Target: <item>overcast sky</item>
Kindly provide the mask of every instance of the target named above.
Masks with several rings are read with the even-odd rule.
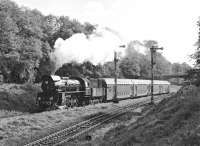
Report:
[[[36,8],[44,14],[46,15],[51,14],[59,16],[62,15],[68,16],[71,18],[75,18],[82,22],[86,21],[104,26],[109,27],[119,32],[122,37],[125,41],[132,40],[157,40],[160,46],[164,47],[163,54],[169,61],[174,62],[185,62],[189,63],[189,57],[187,56],[194,52],[196,47],[194,45],[198,38],[198,33],[197,22],[200,15],[200,0],[13,0],[21,6],[23,5],[32,9]]]

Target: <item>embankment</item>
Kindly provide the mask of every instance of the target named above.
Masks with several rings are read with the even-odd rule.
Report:
[[[177,93],[170,98],[164,100],[157,105],[150,108],[148,114],[141,118],[136,122],[129,126],[124,126],[120,131],[116,129],[111,130],[115,132],[108,132],[104,137],[100,145],[109,146],[117,145],[124,146],[134,145],[137,146],[182,146],[189,146],[200,145],[200,88],[193,86],[185,86],[180,89]]]

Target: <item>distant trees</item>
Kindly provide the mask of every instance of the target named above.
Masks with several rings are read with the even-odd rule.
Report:
[[[79,64],[75,62],[67,63],[65,64],[54,73],[60,76],[75,76],[84,77],[95,78],[102,77],[103,75],[103,70],[101,65],[96,65],[96,66],[91,63],[92,62],[86,61],[81,64]]]
[[[194,54],[191,55],[191,56],[195,61],[195,66],[196,68],[200,68],[200,16],[199,19],[197,22],[198,30],[199,28],[198,35],[198,39],[196,43],[197,48]]]
[[[126,77],[130,78],[130,77],[129,74],[133,76],[131,78],[149,78],[151,77],[151,57],[149,48],[153,45],[155,45],[158,43],[155,41],[151,40],[147,41],[147,40],[143,42],[135,41],[131,41],[128,45],[126,52],[126,57],[122,59],[120,66],[121,71],[122,70],[124,78],[125,77]],[[170,74],[171,72],[171,63],[165,59],[166,58],[162,56],[161,53],[157,52],[155,57],[155,61],[156,63],[154,69],[154,75],[158,77],[165,74]],[[143,49],[142,53],[139,52],[140,49]]]
[[[191,69],[188,71],[187,72],[188,76],[186,78],[188,81],[189,79],[191,83],[196,85],[199,86],[200,86],[200,16],[198,22],[197,20],[198,32],[198,39],[195,45],[196,45],[197,48],[196,49],[194,53],[194,54],[191,55],[191,58],[194,59],[195,63],[194,65],[195,65],[193,69]]]
[[[118,77],[121,78],[136,78],[147,79],[151,78],[151,62],[150,53],[149,49],[144,50],[143,53],[140,53],[139,50],[138,46],[143,47],[141,48],[145,49],[145,47],[149,45],[155,44],[158,42],[154,41],[150,40],[151,41],[138,42],[140,41],[131,41],[128,45],[127,49],[126,50],[125,56],[121,58],[118,62]],[[113,78],[115,73],[114,70],[114,65],[113,61],[104,63],[105,64],[93,65],[91,62],[87,61],[81,64],[75,63],[77,62],[68,63],[64,64],[61,68],[56,71],[56,74],[62,76],[73,76],[75,75],[83,77],[95,78],[100,77],[111,77]],[[154,69],[154,74],[157,79],[159,79],[162,75],[177,74],[183,74],[187,72],[191,67],[187,64],[185,63],[179,64],[181,63],[170,63],[161,53],[157,52],[155,57],[155,61],[156,63]],[[180,80],[178,79],[172,79],[173,82],[178,82],[179,84]]]
[[[122,73],[125,78],[138,78],[140,75],[140,67],[138,62],[139,61],[134,58],[130,58],[126,57],[125,59],[124,57],[120,63],[120,66],[119,67]]]

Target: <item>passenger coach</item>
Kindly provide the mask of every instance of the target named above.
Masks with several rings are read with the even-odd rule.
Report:
[[[151,94],[151,80],[147,80],[131,79],[117,79],[117,97],[118,99],[135,98],[143,96],[146,96]],[[168,81],[154,80],[153,85],[154,83],[154,94],[158,94],[169,93],[169,89],[170,84]],[[104,78],[103,80],[105,83],[105,87],[107,95],[106,94],[106,99],[109,100],[113,100],[114,94],[114,89],[115,83],[113,78]]]

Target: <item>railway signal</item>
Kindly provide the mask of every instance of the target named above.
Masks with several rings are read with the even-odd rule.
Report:
[[[118,60],[117,53],[118,52],[114,51],[114,68],[115,72],[114,83],[115,81],[114,90],[114,94],[113,101],[114,103],[118,103],[119,102],[117,98],[117,85],[118,71],[117,63],[119,59]],[[123,45],[118,46],[121,48],[125,48],[127,46]]]
[[[152,46],[150,49],[151,55],[151,104],[155,103],[154,102],[153,91],[154,93],[153,89],[154,91],[154,83],[153,85],[154,79],[154,65],[157,63],[154,61],[154,57],[155,55],[157,50],[163,50],[163,49],[161,46],[160,48],[156,46]]]
[[[118,61],[117,57],[117,53],[115,50],[114,55],[114,68],[115,72],[114,83],[115,81],[114,90],[114,96],[113,101],[114,103],[118,103],[117,96],[117,61]]]

